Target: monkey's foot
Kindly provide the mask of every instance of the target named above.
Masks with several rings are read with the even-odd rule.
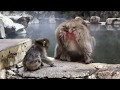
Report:
[[[42,64],[41,62],[41,66],[44,66],[43,62]]]
[[[24,72],[28,71],[28,69],[24,67]]]
[[[50,67],[57,67],[53,64],[51,64]]]
[[[60,59],[60,57],[55,56],[54,59]]]

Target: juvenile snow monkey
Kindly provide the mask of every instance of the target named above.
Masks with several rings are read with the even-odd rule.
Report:
[[[32,46],[27,52],[23,60],[23,64],[25,72],[26,71],[32,71],[37,70],[41,68],[42,65],[43,67],[43,62],[51,66],[51,67],[55,66],[53,62],[54,60],[52,58],[48,57],[47,52],[47,51],[49,44],[49,40],[45,38],[44,39],[40,39],[35,41],[35,42]]]

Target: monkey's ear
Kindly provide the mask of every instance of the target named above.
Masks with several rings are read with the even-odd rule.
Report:
[[[44,39],[45,42],[49,44],[50,43],[48,39]]]
[[[46,46],[46,41],[43,41],[43,46]]]

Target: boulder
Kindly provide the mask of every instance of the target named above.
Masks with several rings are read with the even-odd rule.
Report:
[[[41,69],[34,71],[29,71],[31,72],[27,71],[25,72],[23,69],[23,67],[21,63],[19,66],[21,67],[15,66],[17,67],[11,67],[5,71],[8,72],[6,76],[8,76],[5,78],[10,79],[45,79],[52,78],[69,79],[120,79],[120,64],[111,64],[101,63],[97,63],[85,64],[77,62],[72,62],[56,60],[54,62],[56,66],[57,67],[50,67],[49,65],[45,64]],[[4,73],[3,75],[5,75]]]
[[[120,18],[110,18],[106,19],[106,24],[109,25],[120,25]]]

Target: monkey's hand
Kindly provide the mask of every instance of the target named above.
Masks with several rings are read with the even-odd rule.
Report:
[[[57,67],[53,64],[51,64],[50,67]]]

